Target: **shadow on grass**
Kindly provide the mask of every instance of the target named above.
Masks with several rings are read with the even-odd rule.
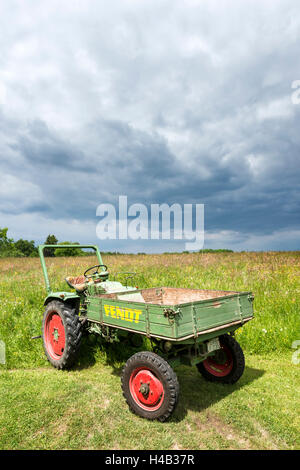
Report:
[[[180,396],[178,405],[173,415],[170,420],[172,422],[178,422],[184,419],[189,409],[198,412],[203,411],[226,397],[263,376],[266,371],[246,366],[243,376],[241,378],[236,384],[230,385],[208,382],[200,374],[195,367],[180,366],[176,371],[180,385]]]
[[[75,365],[71,368],[74,370],[82,370],[93,366],[97,362],[101,355],[101,362],[103,362],[111,367],[113,375],[120,376],[124,363],[135,353],[147,349],[144,344],[139,348],[132,346],[126,338],[119,343],[109,343],[94,335],[85,335],[82,341],[78,358]]]
[[[86,369],[93,366],[96,362],[96,356],[97,350],[99,350],[99,346],[94,335],[84,335],[82,339],[82,343],[81,343],[79,352],[78,357],[75,364],[73,365],[72,370],[81,370]]]
[[[240,380],[235,385],[229,385],[207,382],[198,371],[196,367],[180,366],[175,371],[178,377],[180,388],[180,394],[178,406],[170,420],[172,422],[178,422],[184,419],[189,409],[200,413],[222,399],[258,379],[264,375],[265,371],[246,366],[244,373]],[[97,362],[97,356],[101,355],[107,365],[111,366],[113,375],[120,377],[124,364],[134,353],[148,349],[145,342],[140,348],[134,347],[126,339],[119,343],[105,343],[96,337],[90,335],[84,338],[77,364],[73,369],[80,370],[91,367]]]

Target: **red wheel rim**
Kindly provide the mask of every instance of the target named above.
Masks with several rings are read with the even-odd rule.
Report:
[[[149,411],[156,411],[161,407],[164,400],[164,388],[161,382],[154,374],[151,370],[144,367],[142,367],[134,370],[131,375],[129,381],[129,389],[132,396],[135,402],[143,409]]]
[[[229,348],[225,345],[221,345],[221,349],[219,353],[218,351],[215,356],[208,357],[204,362],[203,360],[203,365],[208,372],[214,376],[219,377],[224,377],[228,375],[232,371],[233,365],[233,357],[231,352]]]
[[[49,312],[45,321],[44,336],[45,344],[48,352],[52,359],[58,360],[62,357],[65,347],[65,329],[62,320],[60,316],[57,312]]]

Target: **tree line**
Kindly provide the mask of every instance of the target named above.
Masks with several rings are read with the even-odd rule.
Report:
[[[15,241],[7,236],[8,228],[0,228],[0,258],[9,257],[35,257],[39,256],[38,252],[38,248],[33,240],[29,241],[29,240],[20,239]],[[54,249],[56,248],[45,248],[44,253],[45,257],[64,256],[85,256],[90,254],[85,252],[79,248],[71,248],[65,247],[67,248]],[[48,235],[44,243],[45,244],[53,245],[57,245],[58,241],[55,235]],[[63,245],[73,244],[80,245],[76,242],[63,241],[58,244]]]
[[[33,240],[30,241],[21,239],[15,241],[7,236],[8,228],[0,228],[0,258],[9,257],[35,257],[39,256],[38,252],[38,248]],[[53,248],[45,248],[44,253],[45,257],[78,256],[86,256],[93,255],[93,253],[85,251],[79,248],[70,248],[66,247],[57,249]],[[203,249],[198,251],[201,253],[232,253],[234,250],[226,249]],[[57,245],[58,241],[55,235],[50,235],[49,233],[44,243],[48,245]],[[110,255],[124,255],[127,253],[114,252],[106,251],[101,254]],[[73,242],[65,241],[58,244],[61,245],[69,245],[67,244],[79,245],[79,242]],[[172,252],[175,254],[189,253],[187,250],[182,252]],[[147,253],[136,253],[139,255],[143,255]],[[171,254],[169,251],[163,254]]]

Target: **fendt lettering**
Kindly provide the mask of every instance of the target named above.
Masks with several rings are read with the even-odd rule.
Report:
[[[104,305],[104,310],[107,317],[111,316],[110,317],[115,319],[119,319],[130,322],[139,323],[139,318],[142,313],[142,310],[139,310],[127,308],[122,308],[118,306],[108,305]]]

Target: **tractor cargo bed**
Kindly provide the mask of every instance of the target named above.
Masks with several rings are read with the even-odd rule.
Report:
[[[87,314],[89,320],[109,326],[144,334],[150,337],[162,338],[174,341],[182,341],[204,335],[214,334],[218,337],[218,332],[222,333],[224,329],[235,329],[253,317],[252,301],[254,296],[249,292],[221,291],[181,288],[160,287],[140,290],[106,294],[90,297]]]

